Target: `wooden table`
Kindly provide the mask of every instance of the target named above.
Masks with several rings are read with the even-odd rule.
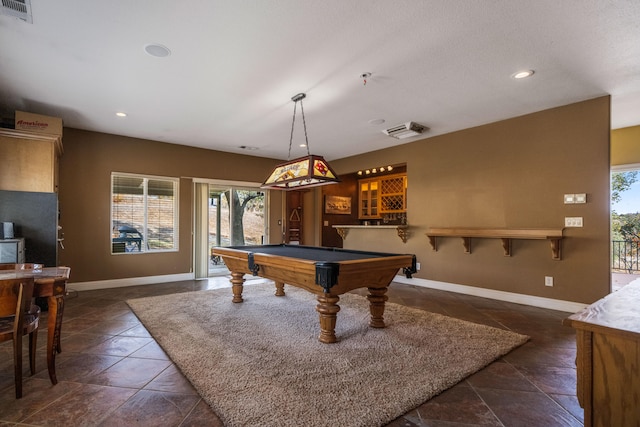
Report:
[[[242,297],[244,274],[251,274],[274,280],[276,288],[275,296],[284,296],[284,283],[304,289],[315,294],[318,303],[316,307],[320,320],[320,330],[319,341],[326,343],[336,342],[335,327],[337,315],[340,309],[338,305],[339,295],[361,287],[368,287],[371,319],[369,323],[371,327],[384,328],[383,316],[388,286],[401,268],[409,278],[416,270],[416,259],[414,255],[406,255],[293,245],[261,245],[257,246],[214,247],[212,252],[220,256],[231,273],[233,302],[239,303],[243,301]]]
[[[640,283],[630,284],[598,301],[566,319],[562,323],[576,329],[577,355],[576,361],[577,373],[577,397],[584,410],[584,426],[640,426]]]
[[[55,368],[55,355],[61,351],[60,340],[61,327],[64,307],[64,298],[66,291],[66,286],[70,271],[70,267],[49,267],[45,268],[32,270],[4,270],[0,271],[0,278],[15,278],[34,277],[34,297],[46,297],[48,301],[47,346],[47,365],[50,379],[53,385],[57,384]]]

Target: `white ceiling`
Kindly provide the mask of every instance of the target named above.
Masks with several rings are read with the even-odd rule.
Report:
[[[397,140],[384,135],[381,130],[411,120],[431,128],[424,136],[433,136],[608,94],[612,95],[612,129],[640,124],[640,0],[391,0],[259,0],[193,1],[139,0],[80,1],[76,0],[31,0],[33,24],[0,15],[0,111],[4,116],[18,110],[61,117],[69,127],[266,157],[287,159],[294,104],[290,98],[301,91],[307,94],[304,105],[311,152],[331,160],[421,139]],[[291,159],[307,153],[297,145],[304,141],[299,104]],[[155,42],[170,48],[171,55],[162,59],[145,54],[144,46]],[[516,81],[509,76],[522,69],[535,69],[533,77]],[[366,86],[359,76],[370,71]],[[116,111],[127,112],[128,118],[115,117]],[[382,126],[368,123],[374,119],[384,119]],[[255,151],[242,150],[240,146],[256,147]]]

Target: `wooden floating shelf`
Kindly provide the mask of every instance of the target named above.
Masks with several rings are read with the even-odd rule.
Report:
[[[345,225],[333,225],[333,226],[344,241],[347,236],[350,229],[395,229],[399,238],[405,243],[409,237],[409,226],[407,225]]]
[[[507,229],[485,228],[427,228],[426,234],[434,251],[437,251],[437,237],[462,237],[465,253],[471,253],[471,238],[497,238],[501,239],[504,252],[504,256],[512,256],[511,239],[540,240],[549,240],[551,245],[552,259],[557,260],[561,260],[561,241],[563,238],[563,228],[557,229]]]

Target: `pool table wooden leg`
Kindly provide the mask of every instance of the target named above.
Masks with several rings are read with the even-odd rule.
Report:
[[[244,277],[244,273],[238,272],[231,272],[231,277],[230,281],[232,285],[233,298],[231,302],[238,303],[243,302],[242,294],[243,290],[243,284],[245,280]]]
[[[386,287],[384,288],[368,288],[369,294],[366,298],[369,300],[369,304],[371,317],[369,325],[375,328],[384,328],[385,326],[383,315],[384,315],[385,303],[388,299],[388,296],[386,295],[387,289]]]
[[[285,296],[284,287],[284,282],[275,281],[275,285],[276,289],[275,296]]]
[[[328,294],[317,295],[318,304],[315,308],[319,314],[321,332],[318,338],[322,343],[335,343],[337,340],[335,333],[335,329],[337,314],[340,310],[340,308],[337,304],[339,297]]]

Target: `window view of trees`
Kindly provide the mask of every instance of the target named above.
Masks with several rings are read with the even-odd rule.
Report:
[[[640,271],[640,254],[639,250],[640,242],[640,212],[617,213],[612,207],[612,219],[611,223],[612,229],[612,268],[615,270],[621,270],[630,273]],[[611,199],[612,205],[622,201],[623,193],[629,191],[638,180],[639,171],[627,171],[625,172],[616,172],[612,173],[611,186]]]

